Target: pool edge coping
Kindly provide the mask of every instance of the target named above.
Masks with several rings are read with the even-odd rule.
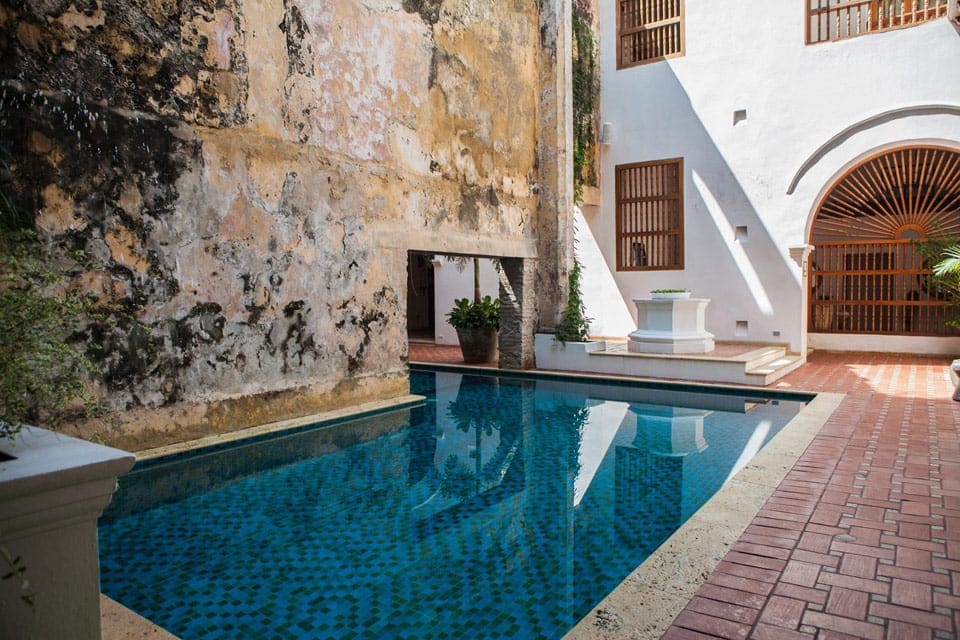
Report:
[[[673,620],[687,605],[813,441],[847,394],[821,392],[795,415],[757,455],[611,592],[563,636],[563,640],[659,640],[670,627]]]
[[[389,399],[369,401],[348,407],[290,419],[268,423],[225,433],[210,435],[195,439],[134,452],[137,463],[164,461],[186,455],[192,455],[201,450],[213,451],[219,448],[251,443],[282,432],[286,435],[291,435],[300,431],[316,428],[323,428],[379,414],[418,406],[426,400],[424,396],[413,394],[408,394]]]
[[[716,382],[702,382],[673,379],[657,378],[624,374],[620,375],[589,372],[578,372],[536,368],[527,370],[501,369],[493,366],[439,363],[413,361],[409,363],[410,371],[429,370],[463,374],[498,375],[517,379],[534,378],[542,378],[566,380],[575,380],[581,382],[610,382],[624,386],[638,383],[649,388],[696,392],[709,391],[719,391],[726,395],[743,395],[748,392],[755,393],[775,399],[797,400],[809,403],[823,392],[815,392],[799,389],[770,388],[762,386]]]

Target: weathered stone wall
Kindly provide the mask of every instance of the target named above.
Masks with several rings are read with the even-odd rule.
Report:
[[[111,313],[80,328],[79,339],[104,369],[100,392],[111,413],[81,429],[116,445],[137,448],[398,394],[407,391],[405,317],[407,249],[528,257],[537,255],[540,177],[538,139],[543,61],[555,39],[542,37],[539,3],[534,0],[263,0],[29,0],[0,7],[0,136],[12,155],[15,200],[36,215],[36,228],[72,265],[71,279],[94,292]]]

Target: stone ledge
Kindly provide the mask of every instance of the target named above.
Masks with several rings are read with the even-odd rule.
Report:
[[[101,611],[102,640],[179,640],[172,634],[101,593],[100,597]]]

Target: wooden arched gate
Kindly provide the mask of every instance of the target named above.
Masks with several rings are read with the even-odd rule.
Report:
[[[833,185],[820,207],[812,225],[809,288],[809,332],[944,336],[960,335],[960,331],[945,324],[957,311],[930,282],[930,267],[917,242],[960,237],[960,152],[940,147],[918,146],[887,151],[854,167]]]

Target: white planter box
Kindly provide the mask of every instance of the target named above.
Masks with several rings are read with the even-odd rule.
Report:
[[[109,502],[116,487],[116,478],[129,470],[135,461],[132,454],[34,427],[27,427],[12,441],[0,440],[0,450],[16,459],[0,461],[0,542],[14,557],[19,556],[35,596],[35,610],[20,601],[20,583],[15,580],[0,581],[0,638],[6,640],[67,638],[79,640],[101,640],[97,519]]]
[[[544,369],[582,371],[590,371],[588,363],[590,353],[605,350],[606,341],[572,342],[562,343],[556,340],[554,334],[535,334],[535,349],[536,367]]]

